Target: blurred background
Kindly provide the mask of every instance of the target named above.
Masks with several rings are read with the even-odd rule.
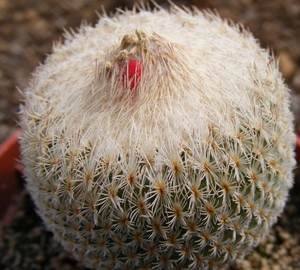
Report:
[[[116,8],[132,7],[134,0],[46,0],[42,1],[32,0],[0,0],[0,143],[17,128],[17,116],[21,95],[17,88],[22,89],[26,88],[29,79],[33,70],[39,63],[43,62],[47,54],[51,53],[53,41],[63,38],[63,29],[78,28],[83,20],[94,25],[98,19],[96,12],[105,9],[107,13],[114,13]],[[263,47],[272,49],[276,56],[280,57],[280,67],[286,82],[292,91],[292,108],[295,113],[295,121],[296,129],[300,134],[300,21],[300,0],[266,0],[262,1],[256,0],[216,0],[212,1],[204,0],[182,0],[173,2],[180,6],[184,5],[188,6],[193,5],[201,9],[209,8],[216,11],[224,18],[229,18],[236,22],[242,23],[253,32],[255,37],[259,39]],[[158,4],[165,7],[169,5],[167,1],[157,0]]]
[[[64,29],[77,29],[83,20],[93,25],[99,20],[96,10],[100,12],[105,9],[108,14],[113,14],[117,8],[131,8],[135,1],[129,0],[0,0],[0,143],[17,129],[19,105],[22,100],[22,95],[18,89],[25,89],[35,67],[44,61],[46,55],[51,53],[53,41],[63,40]],[[212,0],[183,0],[179,1],[173,0],[174,4],[189,6],[193,5],[201,9],[208,9],[218,12],[221,17],[231,19],[235,22],[244,24],[260,42],[262,47],[271,49],[280,60],[280,68],[286,83],[291,90],[292,96],[291,102],[295,117],[295,129],[300,135],[300,0]],[[53,239],[52,235],[48,232],[35,212],[29,197],[24,190],[21,200],[23,205],[17,214],[17,218],[10,228],[3,228],[0,221],[0,269],[10,270],[27,269],[62,269],[83,270],[84,266],[73,260],[72,255],[62,249]],[[298,168],[295,184],[283,214],[267,239],[245,260],[241,260],[230,266],[230,270],[252,270],[256,269],[267,270],[295,270],[300,269],[300,181]],[[167,8],[169,5],[167,1],[157,0],[158,4]]]

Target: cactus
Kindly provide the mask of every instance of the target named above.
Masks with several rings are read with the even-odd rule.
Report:
[[[185,9],[172,5],[168,11],[157,6],[154,11],[139,5],[130,10],[119,11],[112,17],[103,15],[95,27],[83,25],[77,33],[66,33],[65,42],[55,44],[45,63],[37,68],[28,87],[24,92],[24,103],[21,107],[21,149],[28,189],[45,224],[59,242],[90,268],[100,269],[214,269],[248,253],[268,233],[282,211],[293,181],[294,151],[293,118],[289,108],[289,91],[283,82],[274,57],[269,51],[261,48],[256,39],[242,26],[224,20],[211,12]]]

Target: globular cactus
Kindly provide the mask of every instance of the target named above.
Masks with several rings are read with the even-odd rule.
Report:
[[[154,11],[138,6],[131,11],[120,11],[112,17],[103,15],[96,26],[82,26],[77,33],[67,34],[64,44],[56,44],[44,64],[37,68],[30,85],[24,94],[24,104],[21,108],[21,146],[28,188],[39,213],[47,227],[63,246],[89,267],[100,269],[212,269],[238,257],[242,257],[266,235],[282,211],[292,183],[292,170],[294,166],[294,139],[291,113],[289,109],[289,92],[282,79],[273,56],[266,50],[262,49],[250,33],[241,26],[225,21],[210,12],[182,9],[172,5],[168,11],[158,7]]]

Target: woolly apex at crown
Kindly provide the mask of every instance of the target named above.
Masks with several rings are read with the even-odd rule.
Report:
[[[71,251],[89,267],[123,269],[127,268],[172,269],[176,266],[191,269],[207,269],[243,256],[267,234],[283,208],[292,182],[292,170],[294,166],[294,140],[288,90],[284,84],[273,57],[267,51],[260,48],[256,40],[243,28],[230,24],[210,12],[183,10],[172,4],[170,11],[159,8],[153,11],[137,8],[132,11],[120,11],[111,18],[103,15],[95,27],[84,26],[74,35],[67,34],[65,43],[56,46],[44,65],[39,67],[24,95],[25,103],[21,109],[21,124],[23,131],[21,139],[22,154],[29,190],[45,223],[64,247]]]

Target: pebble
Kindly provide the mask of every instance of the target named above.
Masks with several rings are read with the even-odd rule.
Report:
[[[290,234],[289,233],[284,231],[280,231],[279,234],[280,239],[284,241],[285,241],[291,238]]]
[[[291,56],[286,52],[280,52],[279,55],[279,66],[283,76],[286,80],[286,81],[290,81],[292,79],[294,74],[295,74],[297,66],[295,62]]]
[[[292,84],[291,84],[293,88],[293,90],[297,92],[299,95],[300,91],[300,68],[298,68],[292,81]]]
[[[267,260],[264,258],[261,260],[261,268],[259,269],[264,270],[272,270],[269,265]]]

